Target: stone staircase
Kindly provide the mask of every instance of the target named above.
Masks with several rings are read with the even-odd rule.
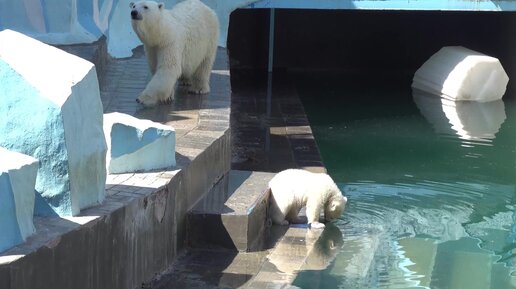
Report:
[[[232,170],[189,212],[187,221],[188,245],[195,248],[206,248],[217,247],[247,252],[260,250],[263,246],[266,235],[266,230],[269,224],[267,213],[269,193],[268,188],[268,182],[275,175],[272,173]]]
[[[229,166],[216,170],[221,173],[228,172],[221,178],[193,172],[207,170],[216,171],[209,162],[191,160],[191,154],[207,155],[198,146],[205,147],[205,142],[214,148],[213,153],[220,151],[219,159],[225,159],[229,153],[212,144],[211,138],[206,141],[207,133],[215,134],[219,132],[226,141],[226,123],[230,119],[226,103],[221,101],[231,89],[223,85],[216,86],[209,98],[199,100],[199,107],[192,109],[192,104],[197,97],[177,98],[172,113],[158,109],[138,111],[133,99],[134,91],[141,89],[147,81],[146,63],[141,49],[135,50],[135,57],[116,61],[107,66],[107,55],[103,41],[96,45],[59,47],[95,63],[101,80],[102,100],[105,105],[105,112],[118,111],[172,125],[178,136],[179,155],[178,166],[192,168],[192,174],[183,172],[182,180],[173,183],[189,192],[185,200],[175,197],[175,210],[179,212],[173,217],[177,242],[172,264],[165,272],[156,272],[155,277],[143,284],[142,288],[162,289],[169,288],[269,288],[280,285],[288,287],[296,274],[280,270],[283,263],[300,269],[321,232],[311,232],[304,227],[293,227],[271,226],[268,216],[268,204],[269,198],[268,183],[275,173],[254,171],[262,168],[237,164],[232,166],[243,170],[229,170]],[[231,134],[237,133],[240,141],[231,145],[242,142],[242,133],[253,131],[253,135],[263,136],[262,130],[268,131],[272,139],[282,138],[287,146],[275,147],[273,142],[270,149],[284,157],[285,149],[292,152],[292,160],[277,158],[277,162],[287,167],[303,167],[315,171],[324,170],[309,124],[296,92],[290,89],[275,92],[280,96],[272,105],[273,114],[264,121],[262,116],[245,121],[235,120],[240,126],[235,128],[231,127]],[[248,102],[254,103],[256,90],[233,92],[231,110],[239,111]],[[204,195],[192,192],[204,192],[198,188],[202,182],[204,188],[211,186],[214,179],[219,181]],[[285,130],[280,132],[267,127],[256,128],[264,123]],[[272,265],[267,256],[280,256]],[[260,114],[262,109],[257,106],[251,114]],[[185,225],[180,211],[186,212]],[[176,190],[169,185],[169,192]],[[207,116],[207,108],[213,108]],[[222,76],[214,75],[216,81]],[[138,276],[131,279],[140,279],[144,276]],[[236,99],[238,106],[233,107]],[[216,67],[225,66],[216,63]],[[181,245],[183,238],[187,242]]]
[[[311,230],[304,224],[289,226],[273,226],[269,220],[268,207],[270,193],[268,183],[275,173],[235,170],[231,170],[220,182],[187,213],[187,249],[184,255],[178,258],[169,269],[157,275],[147,283],[143,284],[142,289],[163,289],[178,288],[201,289],[211,288],[215,289],[246,288],[260,289],[275,288],[298,288],[291,285],[297,277],[298,272],[305,270],[322,270],[331,261],[337,251],[327,252],[335,244],[342,245],[342,236],[339,229],[329,224],[329,230]]]

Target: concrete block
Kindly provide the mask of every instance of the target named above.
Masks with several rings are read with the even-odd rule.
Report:
[[[460,46],[451,46],[449,47],[444,47],[428,59],[416,72],[413,79],[412,87],[418,89],[455,101],[463,101],[468,100],[472,101],[485,102],[501,99],[505,93],[507,84],[509,79],[500,62],[498,59]]]
[[[269,196],[268,183],[273,177],[274,173],[243,171],[231,170],[209,193],[204,196],[188,214],[188,244],[193,247],[219,247],[248,252],[261,250],[265,240],[265,232],[267,224],[267,212]]]
[[[0,147],[0,228],[2,228],[2,234],[0,234],[0,251],[3,251],[25,241],[27,237],[34,233],[35,229],[33,221],[33,216],[35,197],[35,191],[34,189],[38,167],[38,161],[32,157],[19,153],[10,151]]]
[[[145,171],[170,167],[176,165],[175,154],[175,130],[169,126],[147,120],[142,120],[126,114],[114,112],[104,115],[104,130],[108,145],[107,164],[107,169],[109,173],[124,173],[140,171]]]
[[[0,32],[0,81],[2,85],[0,89],[0,146],[32,156],[40,161],[36,184],[36,197],[35,214],[68,216],[78,214],[80,209],[100,203],[104,199],[106,173],[105,164],[106,146],[102,123],[103,111],[95,68],[92,63],[13,31],[5,30]]]

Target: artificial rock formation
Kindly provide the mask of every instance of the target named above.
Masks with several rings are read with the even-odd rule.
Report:
[[[0,235],[0,252],[25,241],[27,237],[35,232],[35,228],[33,222],[33,216],[35,197],[35,191],[34,189],[38,167],[38,161],[32,157],[19,153],[10,151],[0,147],[0,225],[2,232]]]
[[[453,46],[449,47],[444,47],[428,59],[416,72],[413,79],[412,87],[453,101],[470,101],[487,102],[501,99],[505,93],[507,84],[509,79],[500,62],[498,59],[460,46]]]
[[[95,68],[92,63],[14,31],[5,30],[0,32],[0,109],[0,146],[32,156],[40,161],[36,184],[36,197],[35,214],[68,216],[78,214],[80,209],[100,203],[104,199],[106,178],[105,159],[107,148],[103,131],[103,111]]]
[[[175,130],[168,126],[148,120],[141,120],[126,114],[116,113],[104,114],[104,128],[108,145],[107,168],[109,173],[124,173],[140,171],[145,171],[170,167],[176,165],[175,154]]]

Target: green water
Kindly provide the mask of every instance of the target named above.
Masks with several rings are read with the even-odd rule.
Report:
[[[373,78],[351,78],[342,76],[298,77],[295,83],[301,96],[324,162],[329,172],[347,196],[349,200],[345,213],[334,225],[342,232],[343,245],[325,257],[332,261],[325,270],[303,270],[293,284],[301,288],[406,288],[495,289],[516,288],[516,216],[514,212],[516,200],[516,104],[507,94],[503,101],[487,104],[467,103],[456,106],[410,91],[410,78],[390,79],[380,82]]]

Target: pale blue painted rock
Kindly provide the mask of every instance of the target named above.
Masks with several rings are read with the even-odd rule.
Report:
[[[175,154],[175,130],[168,126],[148,120],[141,120],[126,114],[116,113],[104,114],[104,129],[108,145],[107,162],[107,169],[109,173],[124,173],[140,171],[145,171],[170,167],[176,165]]]
[[[2,231],[0,235],[0,252],[12,247],[25,241],[27,237],[35,232],[35,228],[33,222],[33,215],[35,199],[35,192],[34,188],[38,169],[38,161],[34,158],[20,153],[9,151],[4,148],[0,147],[0,227]]]
[[[13,31],[5,30],[0,32],[0,146],[32,156],[40,161],[36,184],[36,197],[35,214],[68,216],[78,214],[80,209],[100,203],[104,198],[106,177],[105,158],[107,148],[103,132],[102,119],[103,111],[95,68],[92,63]]]

